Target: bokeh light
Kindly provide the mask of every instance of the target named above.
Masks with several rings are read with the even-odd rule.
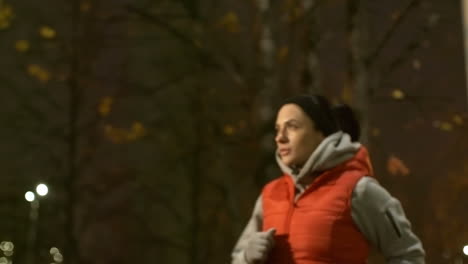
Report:
[[[25,193],[25,199],[29,202],[33,202],[35,199],[35,194],[33,192],[29,191]]]
[[[36,187],[36,191],[40,196],[44,196],[48,194],[48,189],[47,185],[40,183],[42,184],[40,184]]]

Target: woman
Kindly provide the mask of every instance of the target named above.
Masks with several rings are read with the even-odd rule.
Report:
[[[237,243],[232,254],[232,264],[259,263],[286,264],[361,264],[367,261],[370,246],[377,248],[383,255],[388,263],[396,264],[423,263],[425,254],[420,241],[411,230],[411,226],[404,213],[399,201],[393,197],[371,177],[373,173],[366,148],[357,142],[359,135],[359,126],[349,107],[345,106],[331,108],[327,100],[321,96],[300,95],[286,100],[278,112],[276,122],[276,160],[284,175],[266,185],[256,203],[252,216]]]

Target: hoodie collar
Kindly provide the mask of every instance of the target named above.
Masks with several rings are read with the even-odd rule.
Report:
[[[276,154],[276,160],[281,170],[286,174],[291,176],[295,184],[304,177],[313,173],[323,171],[334,167],[352,158],[358,151],[361,146],[361,144],[357,142],[351,142],[351,139],[349,135],[341,131],[340,131],[326,137],[319,145],[310,156],[302,168],[298,171],[296,171],[284,164],[281,160],[277,151]]]

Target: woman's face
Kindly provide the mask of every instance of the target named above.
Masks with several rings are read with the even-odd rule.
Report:
[[[315,129],[315,124],[303,111],[300,107],[294,104],[285,104],[278,112],[276,123],[276,135],[275,140],[279,156],[284,164],[290,167],[297,166],[302,167],[312,153],[324,138],[323,133]]]

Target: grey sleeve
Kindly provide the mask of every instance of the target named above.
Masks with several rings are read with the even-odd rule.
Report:
[[[368,177],[363,177],[358,183],[354,189],[351,203],[352,207],[352,218],[360,230],[371,244],[381,252],[385,258],[387,264],[425,264],[425,253],[421,242],[417,236],[412,232],[411,225],[405,214],[400,202],[389,194],[375,179]]]
[[[231,257],[231,264],[248,264],[245,259],[244,252],[245,248],[246,248],[249,241],[251,234],[261,231],[263,219],[262,212],[262,200],[260,196],[257,200],[251,217],[248,222],[237,242],[232,252]]]

